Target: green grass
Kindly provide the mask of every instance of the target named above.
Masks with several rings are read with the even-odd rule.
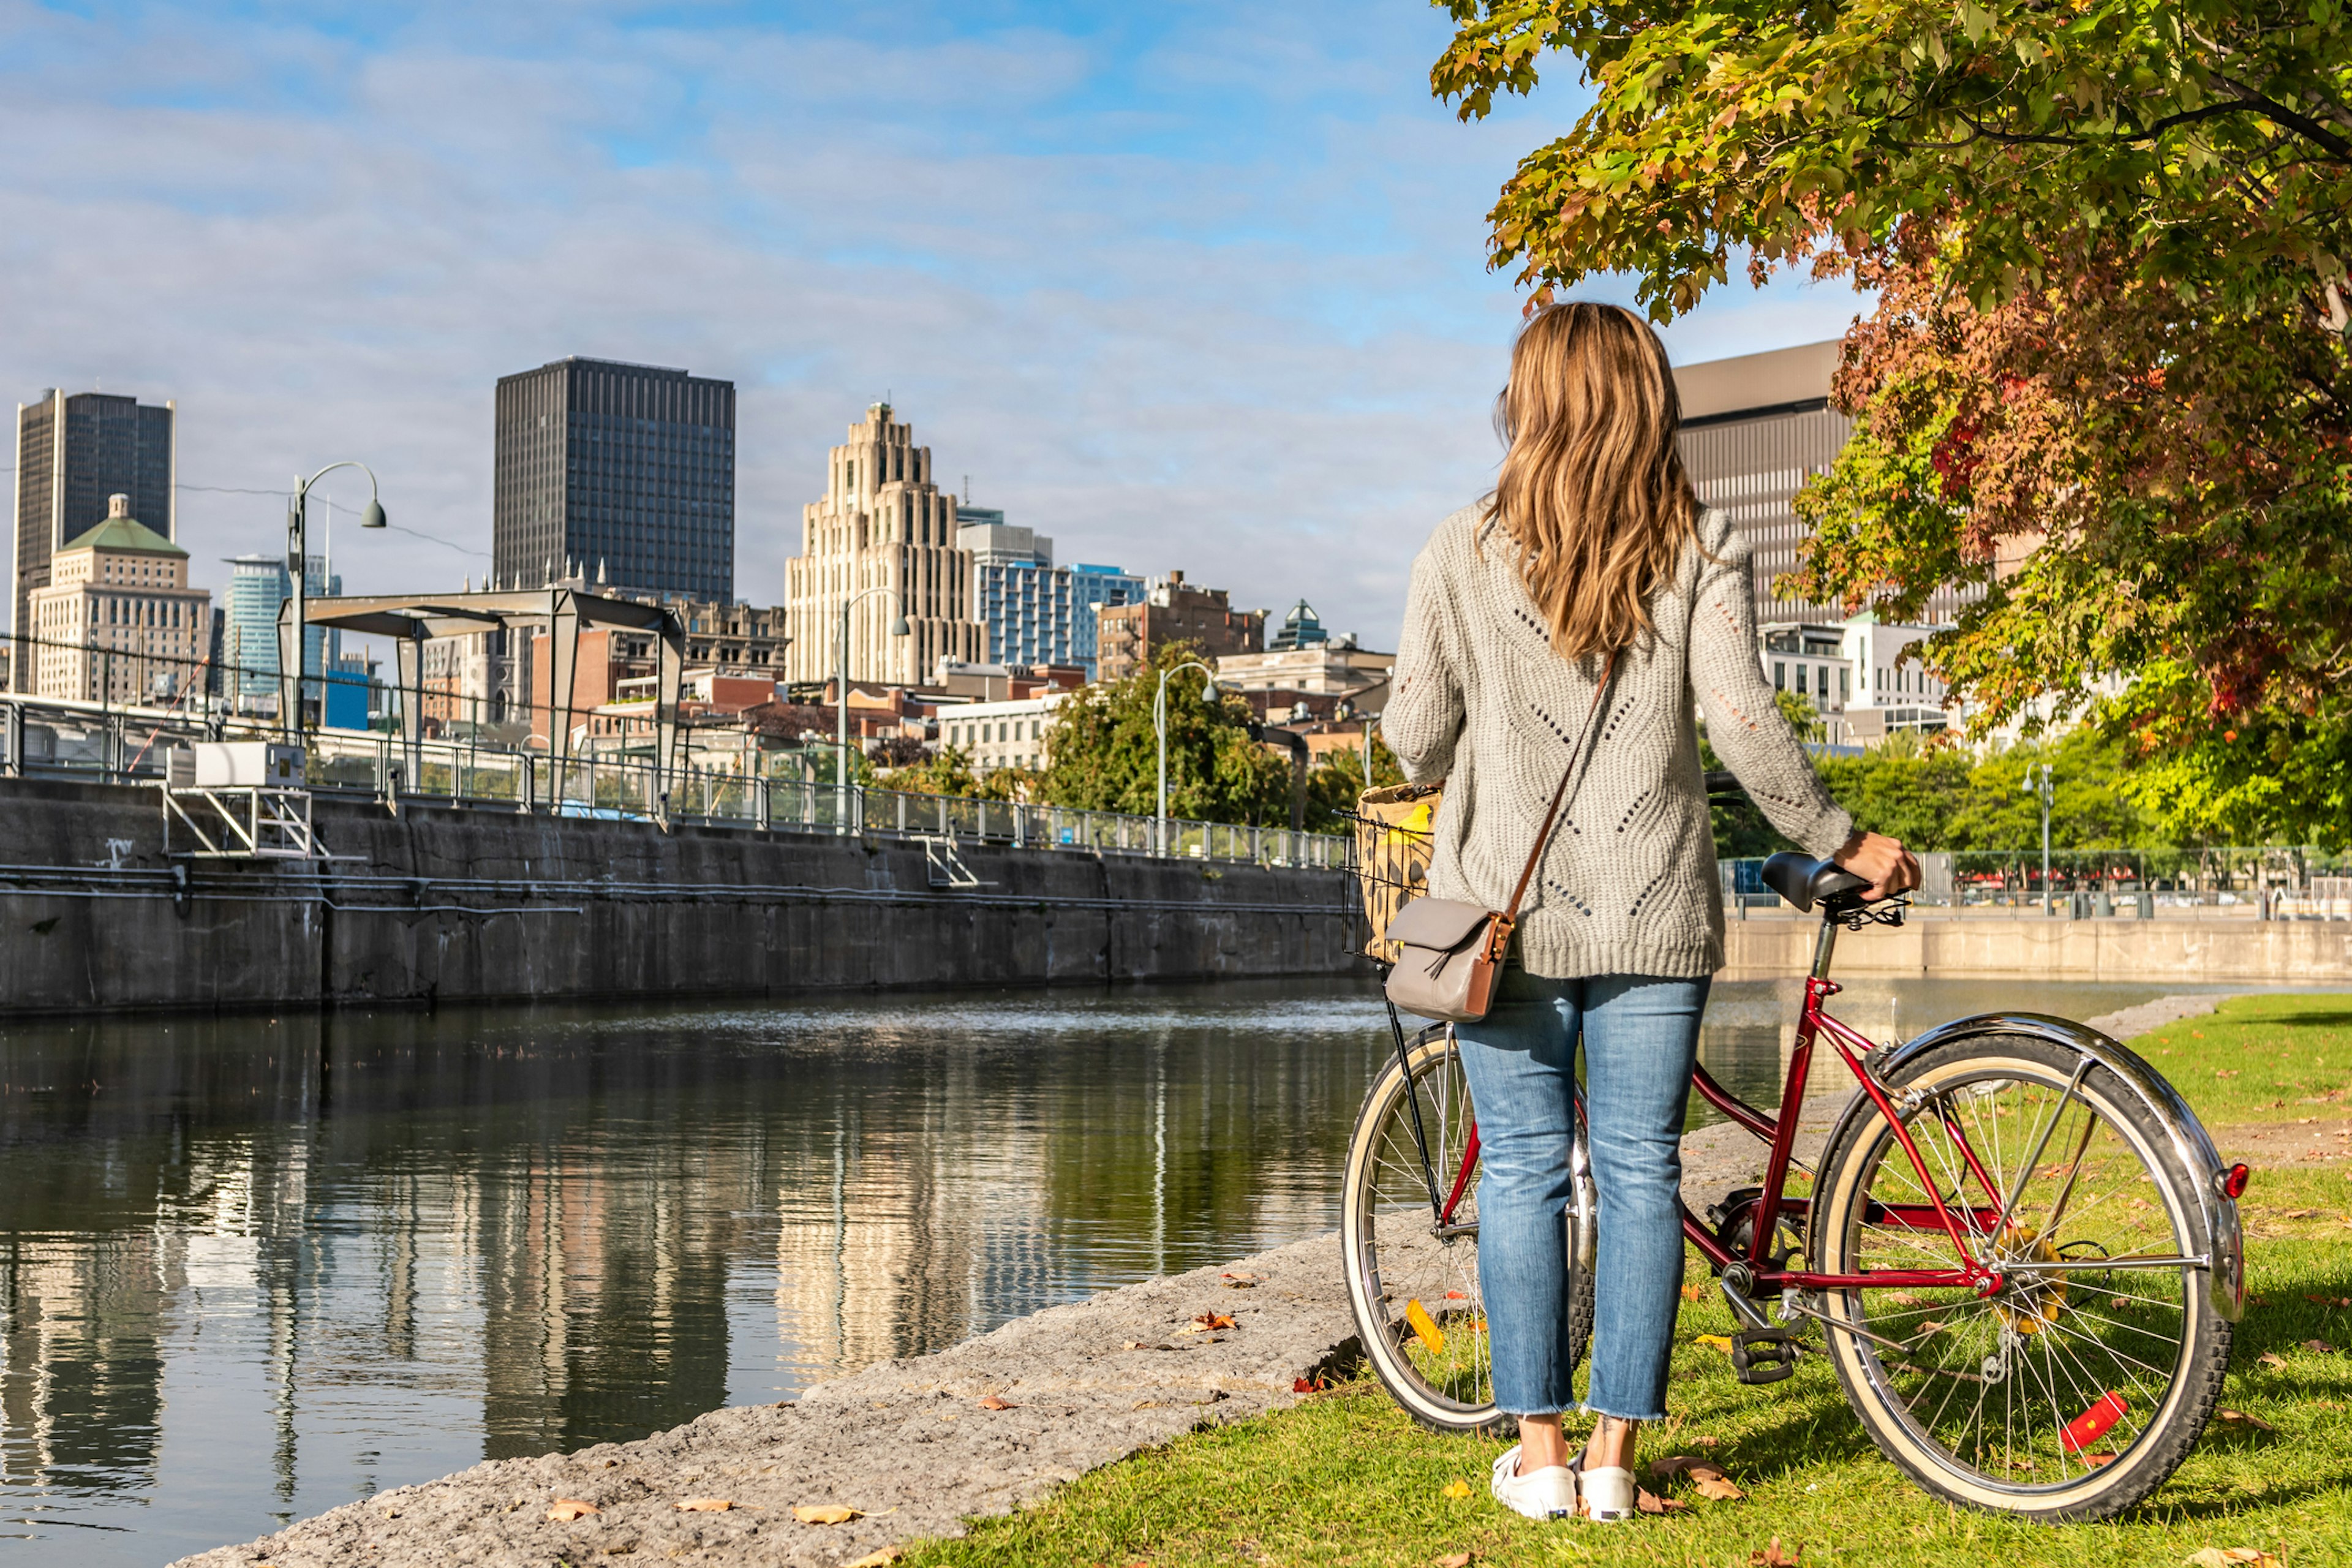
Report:
[[[2231,999],[2210,1016],[2183,1020],[2132,1040],[2129,1045],[2170,1079],[2210,1127],[2315,1116],[2338,1124],[2352,1110],[2346,1086],[2352,1083],[2352,995],[2271,995]]]
[[[1808,1357],[1790,1381],[1761,1390],[1738,1384],[1723,1354],[1695,1341],[1730,1329],[1728,1311],[1710,1296],[1683,1308],[1669,1402],[1675,1418],[1645,1435],[1643,1458],[1689,1452],[1715,1458],[1748,1493],[1741,1501],[1705,1502],[1681,1482],[1653,1488],[1691,1502],[1690,1511],[1620,1527],[1522,1521],[1487,1498],[1485,1475],[1502,1441],[1434,1436],[1412,1425],[1373,1384],[1349,1384],[1270,1417],[1195,1434],[1083,1478],[1027,1511],[978,1524],[963,1541],[918,1542],[904,1559],[909,1568],[970,1564],[1070,1565],[1299,1563],[1430,1565],[1459,1552],[1493,1565],[1608,1563],[1745,1565],[1776,1536],[1805,1563],[2038,1564],[2177,1563],[2200,1548],[2246,1546],[2281,1553],[2284,1564],[2352,1563],[2352,1354],[2304,1350],[2306,1340],[2352,1346],[2352,1166],[2331,1135],[2315,1160],[2296,1146],[2252,1160],[2257,1173],[2242,1210],[2250,1233],[2253,1304],[2238,1328],[2223,1405],[2273,1424],[2274,1433],[2218,1420],[2174,1479],[2125,1519],[2103,1524],[2046,1528],[1949,1508],[1916,1489],[1868,1442],[1825,1363]],[[2215,1126],[2343,1116],[2325,1097],[2352,1082],[2352,997],[2249,998],[2136,1041]]]

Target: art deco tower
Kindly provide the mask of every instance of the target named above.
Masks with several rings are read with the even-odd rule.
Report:
[[[912,444],[910,426],[896,422],[888,404],[876,404],[848,433],[847,444],[831,448],[826,494],[804,508],[803,553],[786,563],[787,680],[819,682],[835,674],[840,609],[845,599],[877,586],[891,590],[860,602],[851,613],[849,679],[911,686],[930,680],[941,659],[980,661],[986,632],[973,616],[973,557],[956,544],[956,502],[932,480],[930,452]],[[903,613],[912,635],[893,637],[890,623]]]

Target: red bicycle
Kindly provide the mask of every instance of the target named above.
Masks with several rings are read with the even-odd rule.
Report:
[[[1927,1491],[1958,1503],[2052,1521],[2105,1519],[2137,1503],[2169,1477],[2199,1438],[2220,1394],[2245,1290],[2237,1207],[2247,1168],[2222,1164],[2200,1121],[2159,1073],[2121,1044],[2070,1020],[2021,1012],[1962,1017],[1901,1044],[1878,1046],[1826,1012],[1838,931],[1901,922],[1904,900],[1866,905],[1861,880],[1832,863],[1783,853],[1765,862],[1767,885],[1822,921],[1778,1115],[1751,1107],[1698,1067],[1693,1086],[1712,1106],[1770,1146],[1761,1187],[1732,1192],[1703,1219],[1683,1207],[1683,1234],[1711,1268],[1737,1321],[1730,1359],[1742,1383],[1767,1384],[1792,1375],[1800,1353],[1825,1357],[1878,1447]],[[1395,1053],[1370,1089],[1351,1138],[1344,1176],[1342,1244],[1350,1298],[1366,1357],[1401,1405],[1432,1428],[1465,1432],[1498,1426],[1476,1262],[1479,1137],[1451,1026],[1408,1032],[1391,1010]],[[1798,1118],[1817,1048],[1826,1043],[1857,1084],[1813,1169],[1792,1157]],[[1568,1224],[1577,1344],[1589,1340],[1596,1210],[1579,1107]]]

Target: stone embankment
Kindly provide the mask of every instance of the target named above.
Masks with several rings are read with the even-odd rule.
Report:
[[[1089,1470],[1203,1426],[1246,1418],[1294,1404],[1299,1387],[1359,1359],[1334,1237],[1325,1237],[1047,1310],[933,1355],[884,1363],[810,1389],[797,1403],[719,1410],[656,1437],[536,1458],[492,1461],[439,1480],[380,1493],[256,1542],[185,1558],[176,1568],[230,1568],[260,1563],[295,1568],[544,1568],[552,1562],[701,1560],[744,1568],[849,1564],[915,1538],[961,1535],[968,1520],[1007,1513]],[[1699,1207],[1760,1173],[1762,1145],[1737,1126],[1705,1128],[1685,1139],[1685,1196]],[[2171,997],[2090,1022],[2120,1038],[2210,1010],[2219,997]],[[1800,1155],[1815,1155],[1843,1092],[1808,1100]],[[831,1506],[856,1511],[842,1523],[805,1523],[793,1510]],[[722,1512],[679,1505],[710,1499],[730,1504]]]

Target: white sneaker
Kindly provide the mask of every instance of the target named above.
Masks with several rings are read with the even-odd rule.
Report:
[[[1637,1515],[1637,1489],[1633,1474],[1628,1468],[1614,1467],[1586,1469],[1580,1465],[1574,1473],[1579,1499],[1579,1512],[1584,1517],[1601,1522],[1622,1522]]]
[[[1494,1465],[1490,1489],[1495,1498],[1505,1506],[1528,1518],[1543,1521],[1570,1516],[1576,1510],[1576,1486],[1570,1471],[1564,1466],[1545,1467],[1523,1475],[1518,1470],[1520,1446],[1515,1445],[1499,1457]]]

